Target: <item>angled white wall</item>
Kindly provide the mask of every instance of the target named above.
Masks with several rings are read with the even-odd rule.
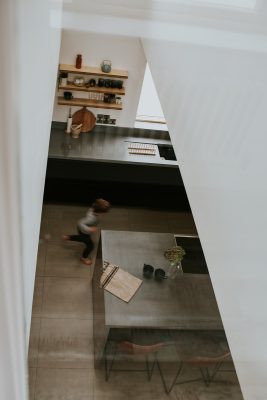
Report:
[[[198,42],[201,37],[201,28],[197,36],[185,37],[186,44],[180,37],[176,42],[161,42],[150,40],[143,40],[144,48],[167,122],[194,217],[204,250],[219,307],[239,377],[245,399],[265,400],[267,396],[267,350],[266,346],[267,318],[263,306],[267,301],[266,287],[267,275],[265,251],[267,232],[267,215],[266,211],[267,197],[266,177],[267,165],[266,151],[267,143],[266,129],[267,87],[267,39],[259,36],[241,37],[232,33],[231,48],[228,48],[227,33],[225,42],[222,32],[216,37],[216,31],[210,31],[210,37],[214,44]]]
[[[0,332],[0,381],[1,399],[26,400],[27,396],[26,373],[25,317],[23,303],[23,276],[21,256],[21,246],[20,191],[18,186],[19,178],[19,166],[18,117],[16,97],[18,80],[16,73],[18,50],[16,39],[16,6],[15,2],[0,2],[0,52],[5,55],[1,60],[1,72],[0,76],[1,96],[0,118],[1,122],[0,131],[0,253],[0,321],[1,325]],[[7,79],[10,75],[14,79]]]
[[[21,207],[22,229],[22,261],[24,284],[24,292],[26,327],[26,338],[29,334],[30,321],[38,245],[44,186],[53,107],[54,94],[56,87],[57,69],[59,56],[61,32],[61,0],[44,1],[29,0],[28,2],[22,1],[18,10],[18,57],[19,63],[18,76],[19,80],[18,101],[19,124],[18,137],[20,144],[19,152],[20,156]]]
[[[0,2],[0,47],[2,56],[0,81],[1,85],[1,100],[0,117],[1,121],[0,152],[0,216],[1,224],[0,269],[1,273],[0,286],[0,309],[1,319],[0,342],[0,376],[1,398],[8,400],[27,400],[27,378],[28,369],[26,363],[30,325],[38,243],[42,204],[51,123],[60,43],[61,15],[61,0],[53,0],[46,2],[39,0],[11,0],[7,2]]]

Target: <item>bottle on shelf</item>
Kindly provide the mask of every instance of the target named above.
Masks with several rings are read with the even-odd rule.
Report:
[[[71,111],[71,107],[69,110],[69,115],[67,121],[67,126],[66,133],[71,133],[72,120]]]
[[[80,54],[79,53],[76,57],[76,62],[75,66],[78,70],[79,69],[82,67],[82,55]]]

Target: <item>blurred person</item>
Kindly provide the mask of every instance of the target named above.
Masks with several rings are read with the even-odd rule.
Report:
[[[92,265],[92,260],[90,256],[94,248],[94,244],[91,237],[91,234],[97,231],[97,226],[100,220],[100,215],[107,212],[110,208],[110,203],[101,198],[95,200],[87,212],[85,217],[78,220],[77,224],[77,228],[78,234],[72,235],[63,235],[62,238],[67,241],[75,241],[84,243],[86,246],[80,259],[85,265]]]

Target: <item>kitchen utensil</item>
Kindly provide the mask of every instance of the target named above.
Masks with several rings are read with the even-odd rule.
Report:
[[[81,132],[82,128],[82,124],[78,124],[80,125],[72,125],[71,128],[71,136],[74,138],[78,138]]]
[[[81,133],[82,132],[88,132],[92,130],[95,127],[96,121],[95,115],[85,107],[83,107],[83,108],[77,111],[73,114],[72,119],[73,124],[74,124],[78,125],[82,123]]]

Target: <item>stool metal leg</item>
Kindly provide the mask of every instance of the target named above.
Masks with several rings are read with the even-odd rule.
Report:
[[[108,365],[108,354],[107,350],[108,344],[107,342],[104,350],[105,366],[105,379],[107,382],[110,376],[111,370],[112,370],[115,359],[115,358],[117,351],[117,346],[116,346],[109,368]]]
[[[206,386],[208,387],[214,380],[216,375],[220,369],[223,363],[222,362],[218,362],[214,367],[212,372],[210,372],[209,368],[199,368],[203,379]]]
[[[145,355],[145,368],[141,369],[126,369],[114,368],[114,365],[116,360],[116,356],[118,352],[118,348],[115,344],[115,349],[112,354],[112,358],[109,364],[108,360],[110,353],[108,349],[110,347],[112,343],[108,342],[107,341],[104,351],[105,374],[105,380],[108,381],[112,370],[114,371],[127,372],[143,372],[141,371],[147,372],[148,380],[149,381],[151,380],[154,369],[156,362],[156,354],[152,355],[154,356],[154,359],[151,363],[149,360],[149,356]]]
[[[180,362],[177,372],[169,388],[167,386],[166,380],[165,380],[163,372],[160,365],[159,361],[157,359],[158,369],[159,367],[160,374],[163,384],[165,391],[168,395],[171,392],[182,370],[183,366],[183,362]]]
[[[148,356],[145,357],[146,361],[146,366],[148,377],[148,381],[150,381],[152,377],[154,369],[156,362],[156,354],[154,354],[154,359],[151,366],[151,370],[149,366],[150,365],[149,358]]]

